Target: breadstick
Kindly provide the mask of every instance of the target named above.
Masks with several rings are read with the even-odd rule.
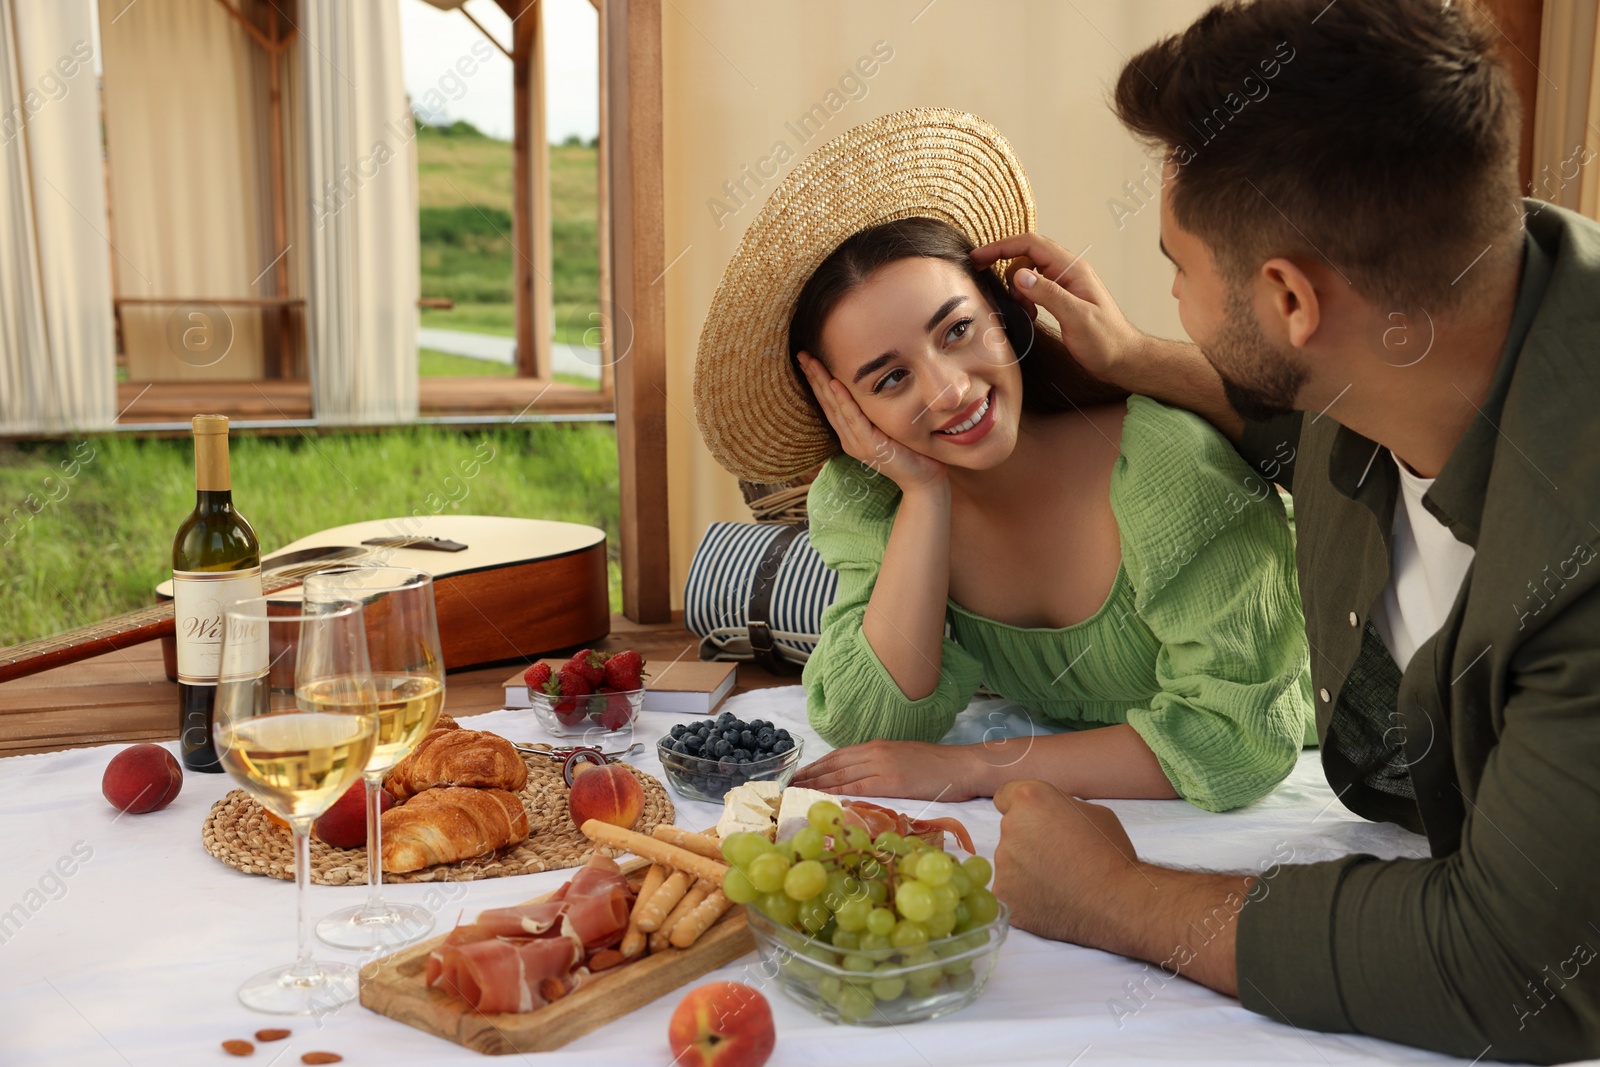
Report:
[[[659,951],[670,945],[670,938],[674,928],[707,898],[714,888],[703,880],[696,882],[662,923],[658,930],[651,935],[650,942],[652,951]]]
[[[729,865],[708,858],[667,842],[595,819],[588,819],[580,829],[584,835],[599,844],[626,850],[639,856],[707,880],[715,887],[720,887]]]
[[[638,920],[643,912],[643,908],[659,889],[666,879],[666,869],[659,864],[652,864],[648,871],[636,897],[625,936],[619,947],[620,951],[625,959],[635,958],[642,953],[646,945],[646,933],[638,926]]]
[[[674,947],[689,948],[731,905],[721,890],[717,889],[708,894],[701,903],[685,916],[672,928],[669,939]]]
[[[674,871],[665,880],[642,909],[636,910],[633,921],[642,932],[651,933],[661,928],[668,915],[681,901],[694,879],[686,872]]]
[[[676,826],[661,824],[654,827],[653,834],[656,838],[686,849],[700,856],[720,862],[724,862],[719,842],[705,834],[688,831]]]

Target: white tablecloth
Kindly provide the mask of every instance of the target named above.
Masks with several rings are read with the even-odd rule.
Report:
[[[0,1064],[174,1066],[226,1062],[296,1064],[304,1050],[341,1052],[350,1067],[482,1063],[483,1056],[351,1004],[318,1020],[263,1016],[240,1006],[234,992],[243,978],[293,957],[293,884],[235,872],[203,851],[199,830],[212,803],[234,785],[227,775],[190,774],[172,806],[152,814],[119,816],[99,793],[103,768],[121,745],[0,759],[0,915],[12,914],[0,927]],[[780,1033],[773,1065],[830,1064],[1107,1064],[1114,1063],[1315,1064],[1464,1062],[1364,1037],[1303,1032],[1246,1012],[1234,1001],[1134,961],[1012,931],[987,990],[976,1003],[948,1018],[893,1028],[869,1029],[828,1025],[787,999],[757,971],[753,953],[703,980],[741,980],[765,989]],[[1114,801],[1141,856],[1156,862],[1222,870],[1256,870],[1288,855],[1303,863],[1363,850],[1384,857],[1426,854],[1426,841],[1393,827],[1366,823],[1339,806],[1321,776],[1315,751],[1307,751],[1292,776],[1271,796],[1245,810],[1214,816],[1179,801]],[[680,996],[671,994],[538,1060],[555,1063],[670,1064],[666,1024]],[[437,909],[439,931],[485,908],[508,905],[556,888],[568,874],[553,873],[452,884],[390,886],[388,896]],[[808,760],[827,750],[804,720],[803,690],[794,687],[744,693],[724,704],[743,719],[770,718],[804,738]],[[952,738],[1027,731],[1026,718],[999,701],[982,701],[965,712]],[[989,800],[931,806],[929,813],[962,818],[984,854],[992,856],[1000,821]],[[499,711],[465,721],[519,741],[546,739],[530,712]],[[249,1061],[232,1061],[218,1043],[280,1024],[294,1029],[292,1040],[259,1048]],[[366,888],[312,886],[308,896],[313,917],[361,901]],[[636,763],[660,776],[653,743],[678,717],[647,713],[636,733],[649,749]],[[680,824],[696,828],[714,824],[719,809],[674,797]],[[357,962],[360,955],[319,945],[319,956]]]

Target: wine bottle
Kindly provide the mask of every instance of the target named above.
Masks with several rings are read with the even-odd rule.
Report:
[[[259,541],[247,521],[233,507],[228,450],[228,418],[220,415],[197,415],[192,420],[196,473],[197,506],[177,529],[172,552],[182,759],[187,770],[222,772],[211,736],[224,614],[238,600],[262,595]]]

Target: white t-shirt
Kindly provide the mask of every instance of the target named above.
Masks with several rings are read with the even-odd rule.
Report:
[[[1416,474],[1394,457],[1400,478],[1400,491],[1394,516],[1391,578],[1373,612],[1372,620],[1396,663],[1403,672],[1419,646],[1439,630],[1452,607],[1476,550],[1460,541],[1423,506],[1423,498],[1435,481]]]

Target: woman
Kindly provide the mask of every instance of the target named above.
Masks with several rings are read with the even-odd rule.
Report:
[[[734,470],[749,471],[752,455],[832,453],[808,491],[812,544],[841,578],[804,676],[812,725],[838,749],[802,770],[796,784],[861,795],[957,800],[994,793],[1008,778],[1044,779],[1079,797],[1183,798],[1207,810],[1226,810],[1259,799],[1289,773],[1311,721],[1308,662],[1288,525],[1279,498],[1202,419],[1137,396],[1115,404],[1081,374],[1057,336],[1033,324],[994,271],[975,269],[968,254],[978,243],[1034,226],[1026,177],[993,127],[961,113],[924,110],[889,115],[851,131],[797,168],[769,200],[731,263],[703,336],[696,385],[697,410],[712,451]],[[937,745],[981,683],[1053,723],[1079,729],[1000,745]],[[734,376],[722,321],[728,316],[752,329],[758,352],[781,327],[789,365],[743,358],[744,376]],[[761,264],[780,298],[741,300],[750,263],[776,230],[811,252]],[[779,372],[792,378],[787,419],[771,411]],[[880,162],[869,178],[849,168],[857,158]],[[1019,218],[994,217],[1009,198]],[[809,423],[821,446],[794,427]]]

